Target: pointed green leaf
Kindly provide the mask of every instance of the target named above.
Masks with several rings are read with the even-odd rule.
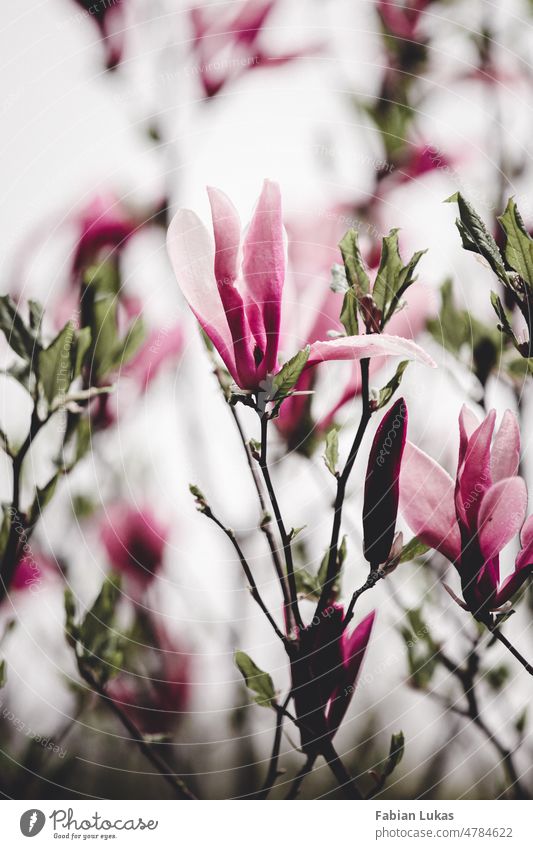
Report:
[[[405,746],[405,740],[403,732],[401,731],[393,735],[392,733],[388,759],[385,768],[384,773],[387,777],[392,774],[403,758]]]
[[[72,381],[73,373],[73,362],[75,354],[75,331],[73,323],[69,321],[63,328],[48,347],[40,352],[39,359],[39,378],[47,401],[51,404],[57,396],[62,396],[66,395]]]
[[[5,660],[1,660],[0,663],[0,688],[4,687],[6,683],[7,679],[7,671],[6,664]]]
[[[303,350],[300,351],[282,366],[281,370],[273,377],[273,399],[277,399],[285,397],[294,387],[300,377],[309,357],[310,351],[310,346],[306,346]]]
[[[340,242],[339,246],[343,260],[346,278],[350,287],[354,289],[357,295],[362,295],[370,292],[370,282],[360,250],[358,240],[358,232],[354,229],[349,229]]]
[[[533,287],[533,240],[527,232],[513,197],[508,202],[505,213],[498,218],[506,233],[505,257],[508,263],[515,272],[519,274],[529,287]]]
[[[74,379],[80,375],[84,362],[85,357],[91,346],[91,329],[88,327],[84,327],[79,329],[76,336],[76,354],[73,372]]]
[[[403,375],[410,361],[401,361],[397,367],[395,374],[393,376],[383,388],[379,390],[377,405],[374,409],[378,410],[385,406],[390,400],[400,385]]]
[[[252,692],[256,694],[254,700],[260,705],[264,707],[272,707],[276,702],[274,686],[271,676],[259,668],[247,654],[241,651],[236,651],[234,656],[235,662],[244,679],[247,686]]]
[[[445,201],[458,203],[460,217],[455,221],[462,239],[462,243],[465,250],[473,252],[483,257],[505,285],[509,282],[502,257],[495,240],[478,214],[458,191]]]
[[[326,435],[326,440],[324,456],[324,460],[327,468],[334,477],[338,476],[337,466],[339,457],[338,436],[338,426],[334,426],[329,429]]]
[[[36,338],[26,325],[19,313],[15,304],[9,295],[0,296],[0,329],[4,334],[8,343],[14,352],[20,357],[28,362],[39,352],[39,344]]]

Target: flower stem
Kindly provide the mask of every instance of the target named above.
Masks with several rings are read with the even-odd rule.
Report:
[[[268,444],[268,424],[269,418],[268,414],[264,413],[260,416],[261,426],[261,449],[259,459],[260,466],[282,543],[286,564],[290,601],[290,607],[295,624],[299,629],[303,629],[304,625],[299,610],[296,584],[290,537],[286,530],[277,498],[270,475],[267,456]]]
[[[500,641],[522,665],[529,674],[533,676],[533,666],[527,661],[507,638],[503,634],[497,627],[490,627],[489,629],[496,639]]]
[[[346,493],[347,484],[368,424],[371,417],[371,412],[369,400],[369,360],[363,358],[360,362],[362,385],[362,412],[360,422],[344,468],[337,481],[337,489],[334,507],[334,513],[327,568],[326,580],[322,588],[321,594],[315,614],[319,616],[327,605],[331,589],[335,580],[337,567],[338,549],[343,507]]]
[[[176,775],[170,766],[146,740],[136,725],[110,696],[106,693],[104,688],[87,669],[80,669],[83,678],[90,687],[109,708],[119,720],[125,728],[142,753],[150,762],[161,776],[171,787],[174,793],[178,798],[190,800],[197,799],[180,776]]]

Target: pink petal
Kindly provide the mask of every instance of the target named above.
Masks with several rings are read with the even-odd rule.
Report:
[[[460,441],[459,452],[458,469],[462,466],[468,445],[468,442],[473,433],[479,427],[480,423],[474,413],[465,405],[463,405],[459,417],[459,423]]]
[[[492,482],[490,466],[490,458],[491,442],[495,421],[496,411],[492,410],[469,438],[463,465],[458,471],[458,480],[459,486],[456,495],[456,507],[461,520],[471,530],[475,529],[479,509],[483,493],[490,488]]]
[[[281,299],[286,265],[280,189],[277,183],[265,179],[259,200],[244,240],[243,249],[243,272],[247,288],[252,299],[261,309],[267,341],[265,356],[262,365],[266,373],[276,370],[279,338],[281,307]]]
[[[413,341],[386,334],[367,334],[358,336],[343,337],[328,341],[316,342],[312,344],[307,366],[330,360],[341,360],[360,359],[390,355],[402,357],[421,362],[432,367],[437,366],[429,355]]]
[[[219,352],[231,374],[237,380],[237,375],[233,350],[233,344],[226,316],[219,294],[214,274],[214,263],[215,247],[207,230],[196,214],[190,210],[182,209],[176,213],[170,224],[167,235],[167,249],[173,270],[181,290],[196,318]]]
[[[521,477],[510,477],[495,484],[486,491],[481,500],[478,517],[478,537],[481,553],[486,560],[492,559],[518,533],[524,521],[527,504],[527,492],[525,483]]]
[[[411,443],[406,442],[400,477],[400,509],[409,527],[424,543],[438,550],[452,562],[458,562],[461,554],[461,541],[454,508],[454,482],[445,470],[430,457]]]
[[[237,277],[237,261],[241,238],[241,224],[236,208],[224,192],[216,188],[208,187],[207,191],[211,208],[216,251],[214,264],[215,276],[223,297],[223,286],[233,284]]]
[[[494,602],[494,608],[499,607],[512,599],[526,580],[533,572],[533,564],[530,550],[528,558],[524,558],[522,564],[518,567],[518,561],[515,571],[503,583],[495,597]]]
[[[327,720],[328,728],[333,735],[341,724],[351,701],[369,642],[375,618],[377,612],[373,611],[360,622],[349,637],[343,636],[342,646],[344,673],[342,680],[332,695],[328,710]]]
[[[520,455],[520,433],[518,423],[515,415],[508,409],[504,415],[500,426],[493,441],[491,456],[491,468],[492,478],[495,482],[506,478],[515,476],[518,470]]]

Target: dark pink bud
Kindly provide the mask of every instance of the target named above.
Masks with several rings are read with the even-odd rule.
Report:
[[[374,568],[387,560],[393,544],[399,497],[399,478],[401,462],[406,439],[408,415],[404,399],[400,398],[391,408],[381,422],[375,435],[370,453],[365,483],[365,493],[363,511],[364,553],[366,558]]]

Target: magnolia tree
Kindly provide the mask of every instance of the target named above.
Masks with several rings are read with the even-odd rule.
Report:
[[[237,710],[227,709],[229,729],[237,730],[231,768],[246,777],[229,791],[239,797],[262,799],[332,793],[352,799],[431,795],[442,747],[423,755],[405,730],[391,694],[384,709],[366,710],[363,665],[387,627],[399,638],[402,653],[373,673],[386,690],[398,679],[424,706],[436,705],[439,728],[472,727],[494,752],[498,797],[529,798],[533,789],[521,764],[527,755],[527,713],[520,694],[504,705],[504,685],[513,675],[525,690],[533,670],[524,635],[506,624],[516,609],[531,617],[527,585],[533,566],[533,520],[528,514],[522,392],[532,373],[533,242],[514,199],[487,224],[461,191],[452,194],[462,246],[482,262],[495,320],[481,319],[459,304],[453,279],[442,282],[438,307],[428,284],[416,279],[424,250],[408,257],[398,229],[383,226],[383,212],[396,192],[438,174],[459,185],[460,154],[429,145],[422,117],[435,91],[419,84],[435,73],[430,22],[436,3],[374,3],[383,61],[371,98],[349,94],[358,128],[363,117],[380,149],[366,195],[332,200],[310,215],[285,214],[279,184],[266,179],[246,229],[228,195],[209,186],[210,225],[188,208],[170,214],[171,183],[139,208],[110,191],[96,193],[64,218],[73,240],[60,287],[43,305],[25,293],[26,244],[9,294],[0,297],[0,327],[5,338],[3,379],[27,417],[21,439],[0,422],[6,486],[0,534],[0,651],[2,792],[35,798],[46,783],[75,791],[68,754],[84,744],[81,734],[72,742],[76,723],[105,735],[120,729],[110,746],[113,768],[135,747],[130,773],[150,774],[149,791],[190,800],[228,793],[208,781],[218,751],[188,719],[195,688],[213,683],[194,650],[188,615],[165,613],[165,565],[174,554],[172,535],[185,524],[180,507],[163,515],[143,478],[143,498],[135,501],[117,461],[121,422],[136,422],[163,378],[179,383],[178,417],[192,433],[190,494],[201,516],[212,523],[214,544],[200,533],[189,553],[195,569],[214,564],[214,584],[205,595],[207,628],[228,641],[236,668]],[[321,53],[320,39],[275,51],[271,35],[281,1],[188,8],[187,76],[196,79],[199,111],[222,107],[233,87]],[[51,735],[39,735],[17,715],[12,703],[9,646],[29,597],[43,586],[64,597],[61,651],[75,709]],[[434,442],[421,448],[414,403],[442,372],[442,349],[457,370],[470,371],[477,393],[464,380],[453,466]],[[255,502],[252,531],[217,490],[226,443],[216,427],[204,434],[202,400],[181,371],[190,360],[213,388],[220,413],[234,429]],[[154,238],[161,254],[165,236],[174,296],[188,304],[198,326],[191,341],[181,311],[166,321],[147,318],[146,300],[131,289],[128,253]],[[75,15],[98,35],[99,58],[116,87],[127,71],[132,3],[75,1]],[[43,512],[57,504],[73,476],[79,483],[63,535],[78,526],[107,575],[89,594],[75,591],[76,547],[49,544]],[[272,635],[272,666],[257,661],[257,640],[236,620],[221,626],[213,601],[221,593],[229,546],[253,605]],[[455,83],[475,81],[490,91],[502,76],[489,28],[472,41],[474,60]],[[283,474],[298,481],[320,474],[320,492],[297,502],[280,491]],[[491,380],[505,387],[515,408],[498,414],[489,402]],[[503,209],[509,156],[501,149],[494,211]],[[149,125],[150,140],[165,170],[165,121]],[[89,465],[106,470],[104,495],[82,477]],[[425,773],[415,790],[401,762],[404,754]],[[266,759],[254,741],[254,730],[270,718]],[[495,721],[495,700],[513,717],[511,733]],[[313,533],[318,518],[328,526],[325,549]],[[256,551],[265,551],[272,581],[267,583]],[[416,566],[415,588],[403,586],[410,562]],[[408,384],[413,362],[418,370],[416,397]],[[25,748],[14,742],[14,727],[32,741]],[[126,782],[104,792],[121,796],[131,792]],[[506,568],[507,546],[514,546],[513,568]],[[185,587],[179,601],[191,608]],[[324,504],[325,477],[332,497]],[[391,625],[391,602],[399,614]]]

